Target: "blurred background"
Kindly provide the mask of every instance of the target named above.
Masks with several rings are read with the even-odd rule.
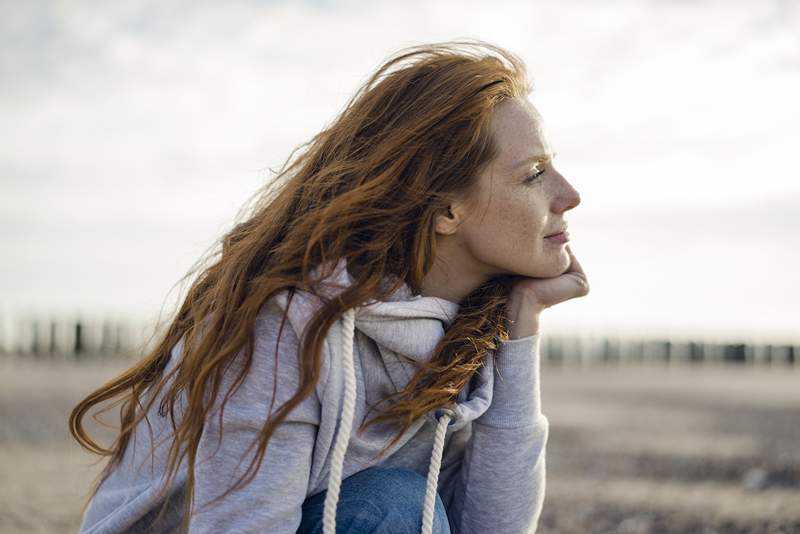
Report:
[[[789,0],[694,1],[636,0],[441,1],[154,2],[13,2],[0,1],[0,406],[0,532],[72,532],[79,526],[81,495],[101,466],[67,439],[66,416],[73,403],[132,362],[182,296],[178,281],[232,224],[240,208],[294,149],[335,118],[359,84],[392,52],[418,43],[472,37],[506,47],[525,60],[535,88],[531,100],[542,114],[560,172],[582,193],[582,205],[568,213],[572,248],[590,278],[591,294],[546,311],[543,326],[543,403],[552,425],[548,451],[548,492],[539,532],[800,532],[800,371],[800,164],[794,151],[800,142],[800,2]]]

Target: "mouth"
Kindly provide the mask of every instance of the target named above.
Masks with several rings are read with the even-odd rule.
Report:
[[[564,228],[548,235],[543,236],[546,238],[554,237],[555,236],[559,236],[563,234],[567,234],[567,227],[564,227]]]
[[[547,242],[554,243],[563,244],[569,242],[569,232],[564,231],[544,237]]]

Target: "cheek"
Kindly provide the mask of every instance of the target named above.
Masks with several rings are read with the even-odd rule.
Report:
[[[482,218],[478,216],[471,222],[470,233],[470,239],[473,250],[481,255],[491,255],[515,253],[522,253],[538,249],[542,246],[541,239],[543,231],[543,217],[544,211],[529,194],[523,194],[510,192],[500,197],[499,195],[494,199]]]
[[[527,244],[540,235],[542,230],[542,224],[541,211],[537,209],[536,205],[521,197],[505,211],[506,215],[506,223],[520,239],[525,239]]]
[[[524,240],[524,244],[530,244],[532,240],[542,232],[543,218],[545,211],[531,190],[516,190],[510,191],[494,205],[498,227],[502,229],[504,234],[511,238],[518,240]]]

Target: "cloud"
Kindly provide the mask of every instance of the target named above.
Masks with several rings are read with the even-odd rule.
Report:
[[[739,230],[748,236],[747,247],[759,246],[753,229],[766,222],[772,230],[771,244],[789,243],[797,221],[779,224],[796,205],[779,209],[775,199],[795,199],[800,190],[794,156],[800,76],[796,58],[800,21],[795,3],[643,2],[524,1],[514,2],[161,2],[147,0],[140,2],[6,2],[0,6],[0,194],[4,250],[0,268],[0,298],[4,307],[91,306],[152,310],[195,258],[230,224],[239,207],[293,149],[335,117],[355,89],[382,60],[402,46],[473,35],[507,47],[526,59],[535,87],[533,99],[545,118],[561,171],[583,194],[574,218],[597,217],[595,226],[611,234],[625,232],[634,213],[646,213],[655,233],[648,239],[642,234],[632,250],[671,250],[678,246],[668,224],[686,209],[683,221],[702,221],[705,234],[692,240],[699,263],[734,254]],[[675,314],[674,288],[649,286],[650,272],[627,273],[652,290],[645,305],[633,298],[624,312],[633,319]],[[682,260],[664,255],[637,267],[691,275]],[[594,261],[612,265],[626,249],[603,253],[604,233],[591,235]],[[727,309],[725,320],[731,323],[753,321],[750,310]],[[689,311],[698,321],[717,312],[710,301]],[[743,214],[726,211],[726,206],[756,206]],[[726,266],[729,278],[744,271]],[[587,302],[586,313],[600,313]]]

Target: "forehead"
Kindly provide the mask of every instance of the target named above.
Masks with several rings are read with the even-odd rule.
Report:
[[[531,103],[526,99],[513,98],[503,101],[495,109],[491,123],[491,128],[499,149],[499,154],[494,163],[504,171],[513,171],[519,163],[534,157],[551,155],[552,151],[545,133],[542,117]],[[533,164],[533,160],[529,160],[528,164]]]

